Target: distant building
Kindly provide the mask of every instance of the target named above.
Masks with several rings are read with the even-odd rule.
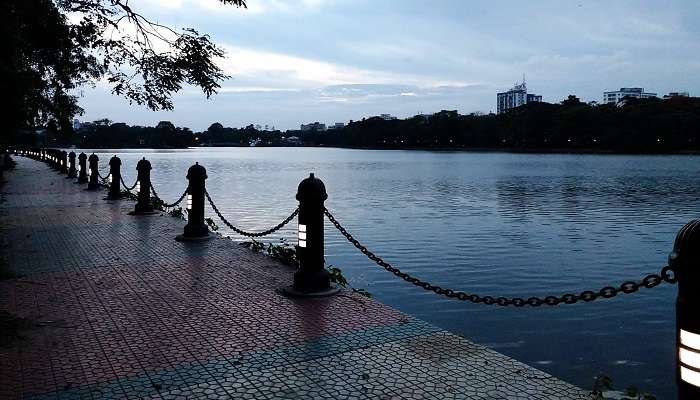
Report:
[[[301,127],[301,131],[326,131],[326,125],[318,122],[313,122],[315,123],[306,124],[302,124]]]
[[[518,107],[531,102],[542,102],[542,95],[528,94],[525,80],[519,84],[515,84],[514,87],[507,91],[497,94],[497,114],[501,114],[510,109]]]
[[[676,97],[689,97],[689,92],[671,92],[666,95],[663,96],[663,99],[668,99]]]
[[[385,120],[395,120],[398,118],[388,114],[380,114],[379,117]]]
[[[78,131],[82,126],[81,122],[77,119],[73,119],[72,126],[74,131]]]
[[[604,92],[603,97],[603,104],[617,104],[625,98],[635,98],[637,99],[654,98],[658,97],[656,93],[644,92],[644,88],[622,88],[618,91],[612,91]]]
[[[343,123],[336,123],[328,127],[328,131],[329,130],[341,129],[345,127],[345,124]]]

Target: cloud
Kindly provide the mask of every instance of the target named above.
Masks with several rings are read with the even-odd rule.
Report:
[[[329,4],[329,0],[251,0],[247,1],[247,8],[238,10],[234,7],[230,6],[224,6],[216,0],[188,0],[189,4],[205,12],[220,14],[222,13],[231,14],[235,11],[237,15],[244,16],[248,16],[262,14],[297,14],[312,11],[316,11]],[[169,1],[167,0],[149,0],[152,1]]]
[[[421,87],[431,87],[443,85],[464,85],[465,82],[415,74],[397,73],[390,71],[373,70],[273,52],[257,50],[241,47],[225,45],[226,57],[218,63],[226,73],[243,82],[252,82],[275,83],[271,86],[285,88],[315,88],[333,85],[360,84],[406,84]]]

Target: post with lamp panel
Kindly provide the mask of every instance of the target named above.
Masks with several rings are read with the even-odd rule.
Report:
[[[79,162],[78,175],[78,179],[76,183],[81,184],[86,183],[88,182],[87,171],[87,166],[86,164],[87,158],[86,154],[81,152],[79,156],[78,157]]]
[[[66,151],[61,151],[60,160],[60,173],[65,174],[69,173],[68,172],[68,163],[69,159],[68,154]]]
[[[329,272],[325,269],[324,248],[324,202],[328,196],[323,182],[311,173],[308,178],[301,181],[295,198],[299,201],[298,226],[298,241],[297,254],[299,261],[299,268],[294,275],[292,286],[285,288],[284,292],[291,296],[314,297],[330,296],[337,293],[340,289],[336,286],[331,284]]]
[[[182,241],[196,241],[207,240],[212,237],[204,220],[205,195],[206,191],[205,183],[207,177],[206,169],[197,163],[189,168],[186,177],[189,182],[187,190],[187,223],[182,234],[177,236],[175,240]]]
[[[694,220],[685,225],[676,236],[673,252],[669,256],[669,264],[673,269],[678,282],[678,293],[676,302],[677,356],[676,380],[678,387],[678,400],[700,399],[700,258],[700,220]]]
[[[120,158],[115,155],[110,159],[109,164],[110,168],[109,183],[109,190],[108,194],[107,199],[121,199],[121,192],[120,188],[121,178],[120,170],[121,162]]]

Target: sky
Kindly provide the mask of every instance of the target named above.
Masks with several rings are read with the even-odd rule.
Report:
[[[158,23],[180,28],[191,27],[207,34],[228,53],[217,63],[232,78],[223,82],[219,93],[208,100],[197,87],[186,87],[174,97],[175,110],[167,112],[154,112],[111,94],[105,82],[80,90],[80,105],[87,111],[79,119],[84,122],[103,118],[135,125],[154,125],[163,120],[202,131],[215,121],[234,128],[256,123],[280,129],[298,129],[300,124],[317,121],[330,124],[388,113],[401,118],[448,109],[466,113],[495,111],[496,93],[507,90],[525,77],[529,93],[541,94],[546,102],[559,102],[572,93],[587,101],[601,101],[603,91],[637,86],[662,95],[672,91],[685,91],[700,97],[700,5],[697,0],[681,1],[588,1],[374,0],[248,0],[248,9],[222,5],[216,0],[133,0],[131,7]]]

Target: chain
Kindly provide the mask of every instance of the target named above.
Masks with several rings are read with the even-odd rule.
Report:
[[[344,237],[371,260],[388,271],[408,282],[427,290],[451,298],[489,305],[495,305],[505,306],[512,305],[516,307],[530,306],[538,307],[544,304],[550,306],[561,304],[573,304],[579,301],[590,302],[602,297],[606,299],[614,297],[619,293],[628,294],[636,292],[640,288],[653,288],[664,282],[672,284],[677,282],[677,274],[672,267],[666,266],[661,269],[660,274],[649,274],[639,282],[629,281],[622,283],[619,287],[607,286],[597,291],[586,290],[578,294],[569,293],[557,296],[535,297],[530,297],[526,299],[518,297],[511,298],[503,297],[484,296],[440,287],[421,280],[406,273],[386,262],[365,247],[346,230],[333,216],[328,210],[324,208],[324,213],[332,224],[337,228]]]
[[[108,172],[106,176],[103,177],[100,173],[99,170],[96,169],[97,173],[98,176],[101,180],[106,181],[111,174],[111,171]]]
[[[150,187],[150,188],[155,198],[162,202],[162,206],[165,208],[171,208],[175,207],[183,201],[187,194],[187,190],[185,190],[179,199],[175,202],[171,204],[165,203],[158,195],[151,182]]]
[[[126,190],[127,192],[131,192],[136,186],[138,183],[138,178],[137,180],[131,187],[127,187],[127,186],[124,181],[122,176],[120,176],[121,183]]]
[[[209,203],[214,211],[224,224],[237,233],[249,237],[261,237],[269,235],[277,231],[287,224],[298,214],[299,210],[298,208],[293,211],[288,217],[279,224],[267,230],[260,232],[250,232],[244,231],[234,226],[227,220],[223,216],[213,202],[208,192],[205,190],[205,194]]]

